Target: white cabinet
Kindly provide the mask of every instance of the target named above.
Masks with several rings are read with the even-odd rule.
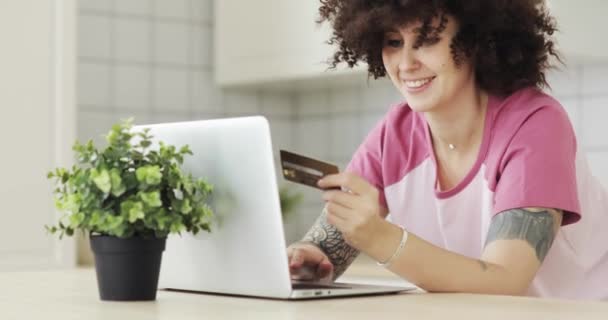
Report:
[[[233,0],[215,1],[215,18],[214,37],[216,82],[221,86],[265,85],[276,86],[323,85],[323,81],[330,78],[343,79],[350,79],[352,75],[360,79],[366,77],[366,68],[360,67],[353,71],[345,69],[325,71],[328,67],[327,61],[333,54],[333,48],[325,43],[329,38],[330,32],[327,22],[320,26],[316,24],[320,2],[316,0],[257,0],[253,1]]]
[[[233,0],[221,0],[215,2],[215,19],[214,38],[216,78],[218,84],[225,87],[236,86],[270,87],[275,88],[321,87],[333,82],[365,81],[368,69],[363,64],[352,71],[343,66],[338,70],[326,71],[328,65],[323,62],[333,56],[334,48],[324,43],[330,38],[330,27],[326,22],[321,26],[316,24],[320,2],[316,0],[257,0],[253,1]],[[552,12],[557,18],[561,31],[556,35],[560,49],[569,61],[586,61],[592,59],[608,59],[608,41],[600,40],[603,28],[604,15],[608,10],[608,1],[597,0],[574,1],[570,0],[547,0]]]
[[[56,220],[51,193],[51,186],[45,174],[54,166],[68,166],[71,162],[71,146],[75,138],[74,79],[74,38],[75,0],[1,0],[0,5],[0,38],[3,42],[0,58],[0,136],[1,155],[0,166],[2,181],[0,185],[0,271],[49,268],[75,265],[74,239],[56,240],[55,236],[48,236],[43,226]]]
[[[556,17],[558,24],[560,30],[556,36],[558,41],[558,46],[568,60],[580,61],[597,60],[608,60],[608,37],[604,34],[605,30],[605,16],[608,11],[608,1],[604,0],[586,0],[582,1],[562,0],[547,0],[551,13]]]

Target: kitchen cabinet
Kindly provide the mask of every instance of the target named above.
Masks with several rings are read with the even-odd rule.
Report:
[[[330,38],[330,28],[326,23],[321,26],[317,25],[319,1],[285,0],[259,0],[253,1],[231,0],[215,1],[215,26],[214,30],[215,66],[216,81],[222,87],[245,87],[291,89],[314,87],[321,88],[334,83],[347,83],[364,81],[367,77],[366,65],[362,65],[352,70],[343,67],[336,70],[326,71],[328,65],[324,62],[333,55],[334,49],[325,43]],[[603,27],[604,15],[608,10],[608,1],[598,0],[573,1],[569,0],[547,0],[551,10],[558,20],[560,31],[556,36],[561,50],[568,61],[580,61],[608,59],[608,41],[599,40]]]
[[[72,157],[71,148],[75,138],[74,84],[75,52],[74,40],[76,0],[1,0],[0,5],[0,38],[3,42],[0,58],[0,142],[2,153],[0,160],[0,169],[2,173],[0,188],[0,271],[55,268],[75,265],[75,248],[73,239],[57,240],[55,236],[47,235],[43,225],[56,222],[57,218],[53,205],[51,183],[46,178],[46,172],[57,166],[70,166]]]
[[[594,61],[604,61],[608,60],[608,37],[604,36],[605,22],[605,16],[608,11],[608,1],[602,0],[587,0],[583,1],[561,0],[547,0],[552,15],[556,17],[560,31],[556,35],[559,50],[563,52],[566,59],[577,62]]]
[[[325,43],[330,37],[330,29],[327,24],[320,26],[315,23],[318,17],[319,1],[285,0],[259,0],[253,1],[231,0],[215,1],[215,25],[214,29],[215,67],[216,82],[222,86],[265,86],[287,88],[297,88],[303,86],[323,86],[329,81],[352,81],[353,77],[357,79],[366,79],[366,68],[361,66],[354,70],[341,69],[326,71],[328,65],[324,62],[333,55],[333,48]]]

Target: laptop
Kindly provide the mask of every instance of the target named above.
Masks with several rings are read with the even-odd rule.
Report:
[[[195,177],[202,177],[215,187],[209,204],[216,215],[211,234],[203,231],[195,236],[185,232],[181,235],[169,235],[163,257],[158,289],[163,289],[280,299],[307,299],[327,297],[396,293],[414,289],[408,287],[345,283],[326,284],[306,282],[293,283],[290,278],[277,182],[277,176],[268,121],[262,115],[252,117],[230,118],[136,126],[135,131],[148,127],[155,141],[161,140],[178,148],[188,144],[194,155],[185,158],[183,169]]]

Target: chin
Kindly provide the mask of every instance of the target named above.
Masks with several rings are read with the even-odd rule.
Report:
[[[430,101],[422,101],[418,99],[413,99],[406,96],[405,99],[408,104],[408,105],[413,111],[420,112],[428,112],[434,110],[437,104]]]

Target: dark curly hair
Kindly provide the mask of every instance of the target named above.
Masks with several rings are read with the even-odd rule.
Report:
[[[451,46],[452,56],[457,66],[466,60],[473,61],[477,84],[480,88],[494,94],[508,94],[528,86],[549,87],[545,77],[545,71],[551,67],[550,56],[554,56],[561,63],[561,58],[551,37],[557,29],[555,20],[550,16],[542,0],[321,0],[319,23],[329,22],[333,28],[333,34],[327,43],[339,47],[329,62],[331,68],[344,61],[351,68],[361,61],[367,63],[369,75],[376,79],[387,75],[382,60],[383,37],[387,30],[407,25],[413,22],[420,22],[421,26],[416,30],[418,36],[413,48],[439,41],[438,35],[446,28],[447,16],[455,18],[459,25],[459,30],[452,40]],[[438,18],[440,23],[433,24]]]

